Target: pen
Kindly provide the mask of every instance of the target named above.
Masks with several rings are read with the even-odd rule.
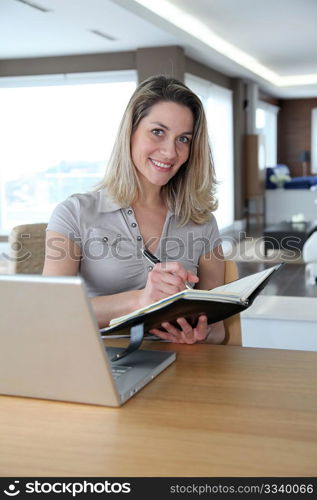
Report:
[[[143,248],[142,252],[145,257],[153,264],[157,264],[162,262],[155,256],[145,248]],[[188,289],[192,289],[193,287],[189,282],[185,282],[185,287]]]

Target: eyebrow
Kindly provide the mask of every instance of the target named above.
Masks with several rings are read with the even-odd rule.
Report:
[[[170,130],[170,128],[163,124],[159,122],[154,122],[150,123],[153,125],[157,125],[166,130]],[[179,135],[193,135],[193,132],[192,131],[186,131],[188,132],[183,132]]]

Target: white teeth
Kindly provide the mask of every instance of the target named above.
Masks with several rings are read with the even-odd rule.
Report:
[[[155,160],[151,159],[151,160],[155,165],[160,167],[163,168],[167,168],[165,169],[171,168],[171,165],[169,165],[159,162]]]

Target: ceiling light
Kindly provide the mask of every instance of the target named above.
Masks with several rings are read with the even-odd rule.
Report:
[[[302,75],[299,75],[280,77],[280,86],[287,86],[304,85],[317,84],[317,74],[306,74]]]
[[[246,53],[217,35],[205,24],[183,10],[177,7],[167,0],[160,0],[159,2],[151,0],[135,0],[135,2],[141,5],[155,14],[165,20],[191,35],[201,42],[247,69],[274,85],[279,87],[288,86],[317,84],[317,74],[290,76],[281,76],[262,64],[255,58]]]
[[[35,9],[45,13],[54,11],[51,9],[49,9],[38,4],[33,2],[31,2],[27,0],[16,0],[16,1],[24,4]]]

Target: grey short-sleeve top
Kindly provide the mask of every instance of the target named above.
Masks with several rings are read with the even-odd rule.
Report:
[[[79,272],[85,281],[89,296],[102,295],[110,295],[126,291],[144,288],[146,283],[148,274],[152,267],[150,262],[143,256],[142,251],[144,244],[132,207],[121,207],[110,198],[104,189],[94,192],[72,195],[54,209],[46,229],[57,232],[76,242],[81,247],[81,259]],[[160,240],[154,254],[162,261],[178,261],[187,269],[196,273],[200,256],[210,252],[214,248],[220,244],[219,233],[215,217],[211,213],[210,220],[207,224],[200,225],[190,222],[182,227],[178,225],[176,216],[172,212],[168,211]]]

